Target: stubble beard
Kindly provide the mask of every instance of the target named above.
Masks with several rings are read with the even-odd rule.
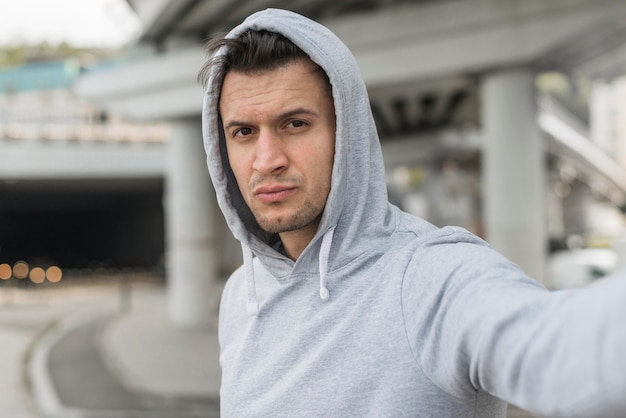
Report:
[[[292,213],[276,217],[263,215],[261,210],[256,211],[250,206],[257,222],[262,229],[267,232],[277,234],[298,230],[306,227],[320,219],[323,211],[330,191],[330,187],[325,187],[316,192],[320,198],[312,199],[309,195],[301,205],[295,208]],[[281,180],[291,184],[302,185],[303,179],[299,177],[283,179]],[[278,202],[271,205],[275,207],[288,206],[293,203],[287,202]],[[262,183],[265,179],[259,178],[251,185],[251,189],[258,183]]]
[[[298,230],[306,227],[320,219],[325,207],[330,191],[330,184],[316,191],[314,197],[307,196],[300,206],[294,209],[292,213],[279,216],[270,216],[264,215],[262,209],[255,209],[250,202],[246,202],[251,210],[259,226],[266,232],[276,234]],[[304,178],[299,176],[283,177],[276,179],[283,183],[301,186],[304,182]],[[257,186],[267,181],[267,177],[259,176],[252,181],[249,185],[249,190],[253,190]],[[270,205],[274,207],[287,206],[295,203],[285,202],[278,202]]]
[[[278,234],[286,232],[294,231],[305,228],[314,222],[319,220],[324,209],[324,205],[316,204],[310,200],[307,200],[290,215],[275,217],[264,216],[260,214],[255,214],[255,217],[260,227],[265,231],[269,233],[276,233]]]

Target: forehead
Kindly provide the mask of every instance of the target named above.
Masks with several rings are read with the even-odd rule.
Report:
[[[320,99],[332,105],[332,95],[327,76],[320,67],[309,59],[297,59],[271,69],[251,72],[229,71],[224,78],[221,90],[219,107],[221,112],[227,111],[242,112],[241,106],[262,106],[297,99],[314,101]]]

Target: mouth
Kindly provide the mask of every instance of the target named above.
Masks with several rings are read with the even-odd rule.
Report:
[[[282,201],[286,199],[290,196],[296,191],[296,187],[282,186],[263,186],[265,187],[260,187],[254,190],[253,193],[256,198],[265,203],[274,203]]]

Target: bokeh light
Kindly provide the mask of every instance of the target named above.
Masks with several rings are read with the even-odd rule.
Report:
[[[12,269],[10,265],[5,263],[1,264],[0,265],[0,279],[3,280],[8,280],[11,278],[12,274]]]
[[[29,271],[29,264],[24,261],[19,261],[14,264],[13,269],[13,274],[15,278],[20,279],[25,279],[28,277]]]
[[[46,271],[46,276],[48,281],[52,283],[57,283],[61,280],[62,276],[62,271],[59,267],[55,266],[50,266]]]
[[[40,284],[44,282],[46,278],[46,274],[44,270],[40,267],[35,267],[30,271],[29,276],[30,280],[34,283],[36,284]]]

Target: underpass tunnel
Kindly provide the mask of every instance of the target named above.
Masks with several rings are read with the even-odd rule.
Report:
[[[128,268],[157,269],[162,266],[164,249],[163,190],[163,179],[126,180],[65,180],[0,182],[0,264],[5,263],[12,265],[21,260],[33,265],[57,265],[65,269],[100,268]]]

